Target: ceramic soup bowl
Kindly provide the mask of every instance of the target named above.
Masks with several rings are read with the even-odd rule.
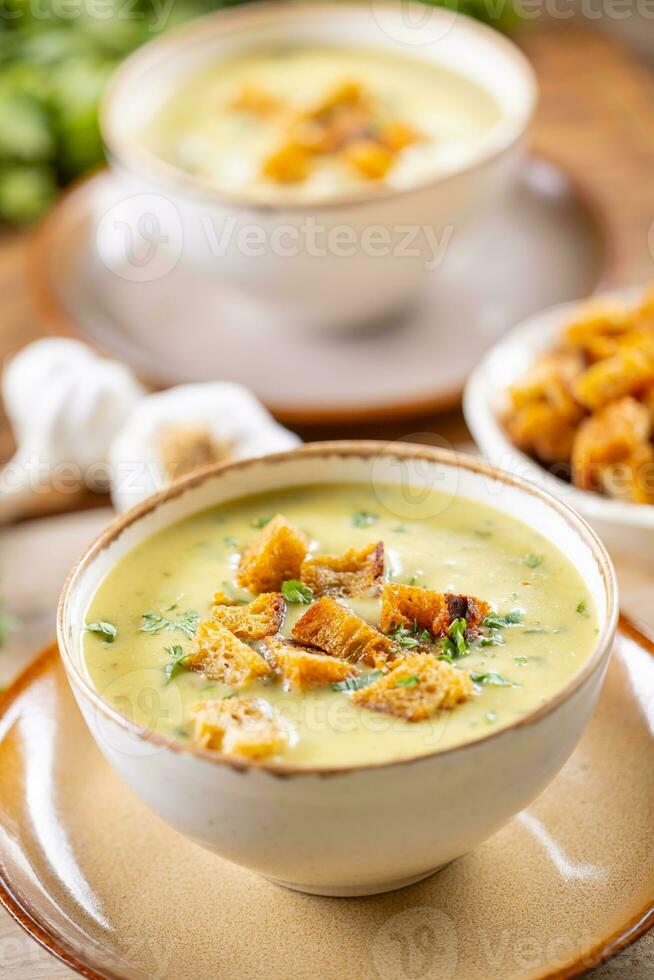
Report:
[[[536,797],[555,776],[575,748],[598,697],[618,619],[616,587],[611,562],[596,535],[574,512],[541,490],[469,457],[402,443],[346,442],[307,445],[291,452],[224,465],[187,478],[121,516],[93,543],[71,574],[63,592],[58,613],[58,641],[69,680],[93,736],[108,762],[158,815],[199,844],[274,881],[306,892],[337,896],[371,894],[394,889],[420,879],[478,845]],[[509,726],[465,744],[408,760],[337,769],[297,768],[281,764],[241,762],[139,728],[98,696],[85,676],[81,655],[82,630],[89,601],[108,571],[135,545],[184,517],[250,493],[309,484],[358,483],[367,486],[390,484],[437,489],[484,503],[521,520],[544,535],[576,565],[597,607],[598,627],[596,645],[571,681],[553,697]]]
[[[519,160],[519,148],[536,100],[536,86],[532,70],[518,48],[500,34],[460,14],[436,8],[377,0],[372,4],[339,2],[254,4],[209,16],[144,46],[121,66],[105,98],[100,124],[110,159],[118,177],[114,196],[98,205],[98,245],[106,262],[117,248],[133,252],[134,276],[145,280],[162,275],[178,260],[236,289],[235,317],[272,328],[335,328],[375,322],[414,301],[428,272],[440,259],[449,236],[485,205],[497,198],[510,181]],[[371,180],[362,190],[311,203],[286,188],[272,204],[222,190],[165,162],[143,148],[140,135],[167,96],[198,68],[248,52],[288,45],[317,45],[361,47],[421,59],[458,73],[490,94],[499,106],[499,121],[472,146],[465,158],[408,187],[393,189]]]

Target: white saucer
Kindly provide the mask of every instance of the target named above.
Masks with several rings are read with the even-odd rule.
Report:
[[[256,319],[244,322],[241,300],[222,287],[178,266],[156,282],[132,282],[99,260],[91,217],[96,196],[110,191],[111,174],[102,172],[78,186],[64,198],[34,237],[30,279],[34,302],[51,330],[76,334],[127,362],[143,377],[160,386],[198,380],[235,380],[251,388],[279,418],[298,423],[349,421],[416,415],[451,407],[459,401],[466,378],[482,356],[508,328],[543,307],[587,295],[597,287],[605,272],[607,248],[600,219],[568,177],[552,164],[532,158],[510,196],[468,228],[453,235],[441,266],[432,273],[427,292],[403,320],[354,334],[321,335],[284,332]]]

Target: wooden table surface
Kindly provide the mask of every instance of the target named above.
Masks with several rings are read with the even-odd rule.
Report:
[[[654,277],[654,233],[651,229],[654,207],[654,70],[604,33],[595,32],[583,24],[565,21],[524,31],[519,41],[533,62],[541,84],[542,96],[533,131],[532,148],[565,166],[593,198],[603,214],[612,253],[611,281],[619,283],[642,282]],[[26,289],[24,263],[30,235],[6,232],[0,236],[0,358],[47,332],[32,311]],[[70,972],[44,953],[0,912],[0,979],[25,980],[71,976]],[[371,426],[300,431],[304,438],[362,435],[395,438],[430,432],[457,445],[467,435],[459,412],[435,418],[381,427]],[[596,979],[623,978],[642,980],[654,976],[654,938],[651,933],[610,963],[593,972]],[[0,461],[9,457],[12,449],[11,436],[0,408]],[[650,585],[637,570],[625,570],[635,588],[646,590]]]

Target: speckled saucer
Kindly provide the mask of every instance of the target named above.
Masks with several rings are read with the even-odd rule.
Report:
[[[10,689],[0,705],[0,900],[36,940],[86,977],[191,980],[306,980],[538,980],[576,976],[630,943],[654,922],[654,645],[623,620],[600,704],[576,753],[549,789],[530,807],[484,845],[427,880],[394,893],[363,899],[326,899],[287,891],[201,850],[155,818],[105,764],[78,714],[55,649],[47,649]]]

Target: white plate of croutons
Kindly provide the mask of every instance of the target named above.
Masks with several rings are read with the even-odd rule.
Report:
[[[517,325],[484,358],[468,381],[464,399],[465,418],[478,447],[492,463],[540,484],[578,510],[597,529],[613,550],[648,556],[654,539],[654,289],[626,289],[591,299],[586,304],[569,303],[546,310]]]

